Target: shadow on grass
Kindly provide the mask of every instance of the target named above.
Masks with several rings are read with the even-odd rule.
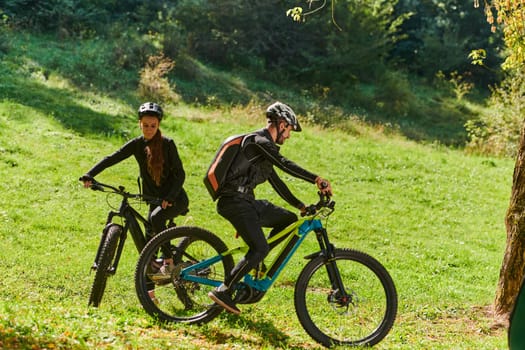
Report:
[[[125,116],[120,116],[116,117],[108,114],[100,113],[77,103],[74,93],[66,90],[47,87],[35,81],[16,79],[6,79],[0,83],[0,95],[4,101],[16,103],[33,109],[56,120],[66,128],[77,132],[80,134],[114,135],[125,136],[127,132],[127,127],[130,127],[133,121]],[[25,116],[17,116],[19,120]]]
[[[202,329],[201,334],[205,336],[210,343],[219,344],[231,343],[233,341],[244,344],[248,344],[253,348],[264,348],[269,345],[276,348],[297,349],[305,349],[305,344],[290,344],[290,336],[285,333],[281,330],[277,328],[272,320],[261,319],[254,321],[249,313],[239,316],[223,313],[222,317],[229,326],[229,329],[241,329],[243,336],[238,336],[231,334],[234,332],[222,331],[217,331],[217,328]],[[314,346],[308,348],[318,348]],[[323,348],[319,345],[319,349]]]

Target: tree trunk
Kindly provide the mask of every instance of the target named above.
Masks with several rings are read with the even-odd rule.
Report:
[[[525,206],[525,122],[522,128],[517,158],[514,170],[511,197],[509,207],[506,214],[505,221],[507,236],[507,243],[502,265],[500,270],[500,274],[495,301],[495,311],[497,315],[507,317],[512,308],[520,287],[525,271]]]

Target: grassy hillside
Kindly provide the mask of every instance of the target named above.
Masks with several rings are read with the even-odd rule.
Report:
[[[339,127],[356,132],[356,120],[376,125],[390,132],[396,132],[410,139],[429,143],[433,142],[461,147],[468,141],[465,123],[469,120],[476,120],[483,109],[483,98],[478,90],[469,91],[466,97],[457,98],[458,80],[443,76],[430,81],[398,72],[391,72],[378,82],[365,82],[330,88],[319,86],[308,89],[285,79],[279,84],[254,78],[254,73],[240,69],[223,70],[200,61],[189,55],[178,56],[171,71],[165,77],[175,95],[184,103],[213,107],[257,103],[267,104],[275,99],[280,99],[289,103],[307,119],[318,125]],[[107,111],[114,114],[123,113],[115,108],[114,102],[102,101],[92,110],[76,104],[74,87],[111,98],[131,105],[138,104],[137,92],[140,78],[140,70],[144,67],[148,51],[152,55],[157,54],[152,49],[146,50],[134,41],[125,42],[106,40],[98,37],[80,40],[73,37],[59,40],[56,36],[22,32],[16,33],[0,28],[0,75],[5,78],[0,84],[0,96],[24,103],[46,113],[52,113],[62,124],[81,132],[123,132],[116,121],[111,125],[100,111]],[[91,125],[81,124],[67,116],[82,113],[92,115]],[[42,91],[36,82],[44,82],[48,88]],[[150,73],[149,79],[157,76]],[[158,93],[167,98],[166,93]]]
[[[46,80],[35,74],[19,80],[4,80],[0,105],[0,172],[1,180],[0,272],[3,287],[0,296],[0,347],[24,349],[88,349],[95,348],[161,349],[170,346],[187,349],[309,349],[320,348],[302,330],[294,314],[291,284],[304,264],[300,258],[313,250],[312,240],[301,250],[277,285],[259,304],[243,306],[240,318],[224,314],[206,326],[158,325],[143,312],[134,293],[133,274],[137,253],[129,240],[118,275],[111,279],[101,308],[92,310],[86,306],[93,275],[89,272],[109,205],[115,205],[115,199],[82,188],[78,179],[92,164],[138,133],[133,106],[112,97],[82,92],[57,75]],[[423,146],[397,138],[388,139],[383,136],[354,137],[342,132],[308,126],[302,134],[295,134],[282,149],[282,153],[330,179],[333,184],[337,209],[329,224],[329,230],[338,247],[354,247],[377,257],[390,271],[398,288],[400,306],[398,319],[391,333],[377,349],[504,349],[506,342],[504,330],[491,328],[492,322],[488,309],[493,299],[505,241],[503,218],[508,201],[513,164],[511,160],[475,157],[441,147]],[[205,226],[233,244],[232,229],[218,215],[200,180],[218,144],[227,135],[260,127],[263,121],[260,107],[252,106],[242,109],[201,109],[180,105],[168,107],[162,131],[176,140],[188,175],[185,187],[190,195],[191,213],[178,223]],[[101,173],[99,180],[136,189],[137,167],[132,159]],[[315,199],[315,189],[311,185],[290,179],[293,190],[307,202]],[[270,188],[262,186],[259,195],[275,198]]]

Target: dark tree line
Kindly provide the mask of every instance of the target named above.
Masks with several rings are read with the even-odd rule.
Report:
[[[123,29],[143,34],[153,31],[160,33],[165,54],[175,57],[181,52],[188,52],[207,62],[230,68],[253,69],[266,75],[274,71],[276,80],[286,71],[286,79],[309,80],[324,84],[370,80],[380,77],[386,66],[393,66],[432,80],[437,71],[473,72],[477,81],[485,85],[496,80],[494,73],[471,65],[467,56],[472,49],[484,48],[490,52],[487,65],[496,67],[498,62],[497,50],[500,42],[490,31],[482,11],[474,8],[471,1],[449,0],[440,2],[429,0],[381,0],[359,1],[348,0],[336,2],[335,18],[338,27],[334,26],[329,12],[325,11],[310,17],[303,23],[295,23],[285,14],[286,9],[294,5],[292,1],[210,0],[149,1],[127,0],[9,0],[0,9],[13,25],[40,31],[80,37],[122,35]]]

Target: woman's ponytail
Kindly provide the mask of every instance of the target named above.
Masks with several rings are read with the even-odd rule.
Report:
[[[164,161],[163,156],[163,149],[162,134],[159,128],[157,132],[153,137],[148,143],[145,149],[146,151],[148,172],[158,187],[159,185],[160,187],[163,170]]]

